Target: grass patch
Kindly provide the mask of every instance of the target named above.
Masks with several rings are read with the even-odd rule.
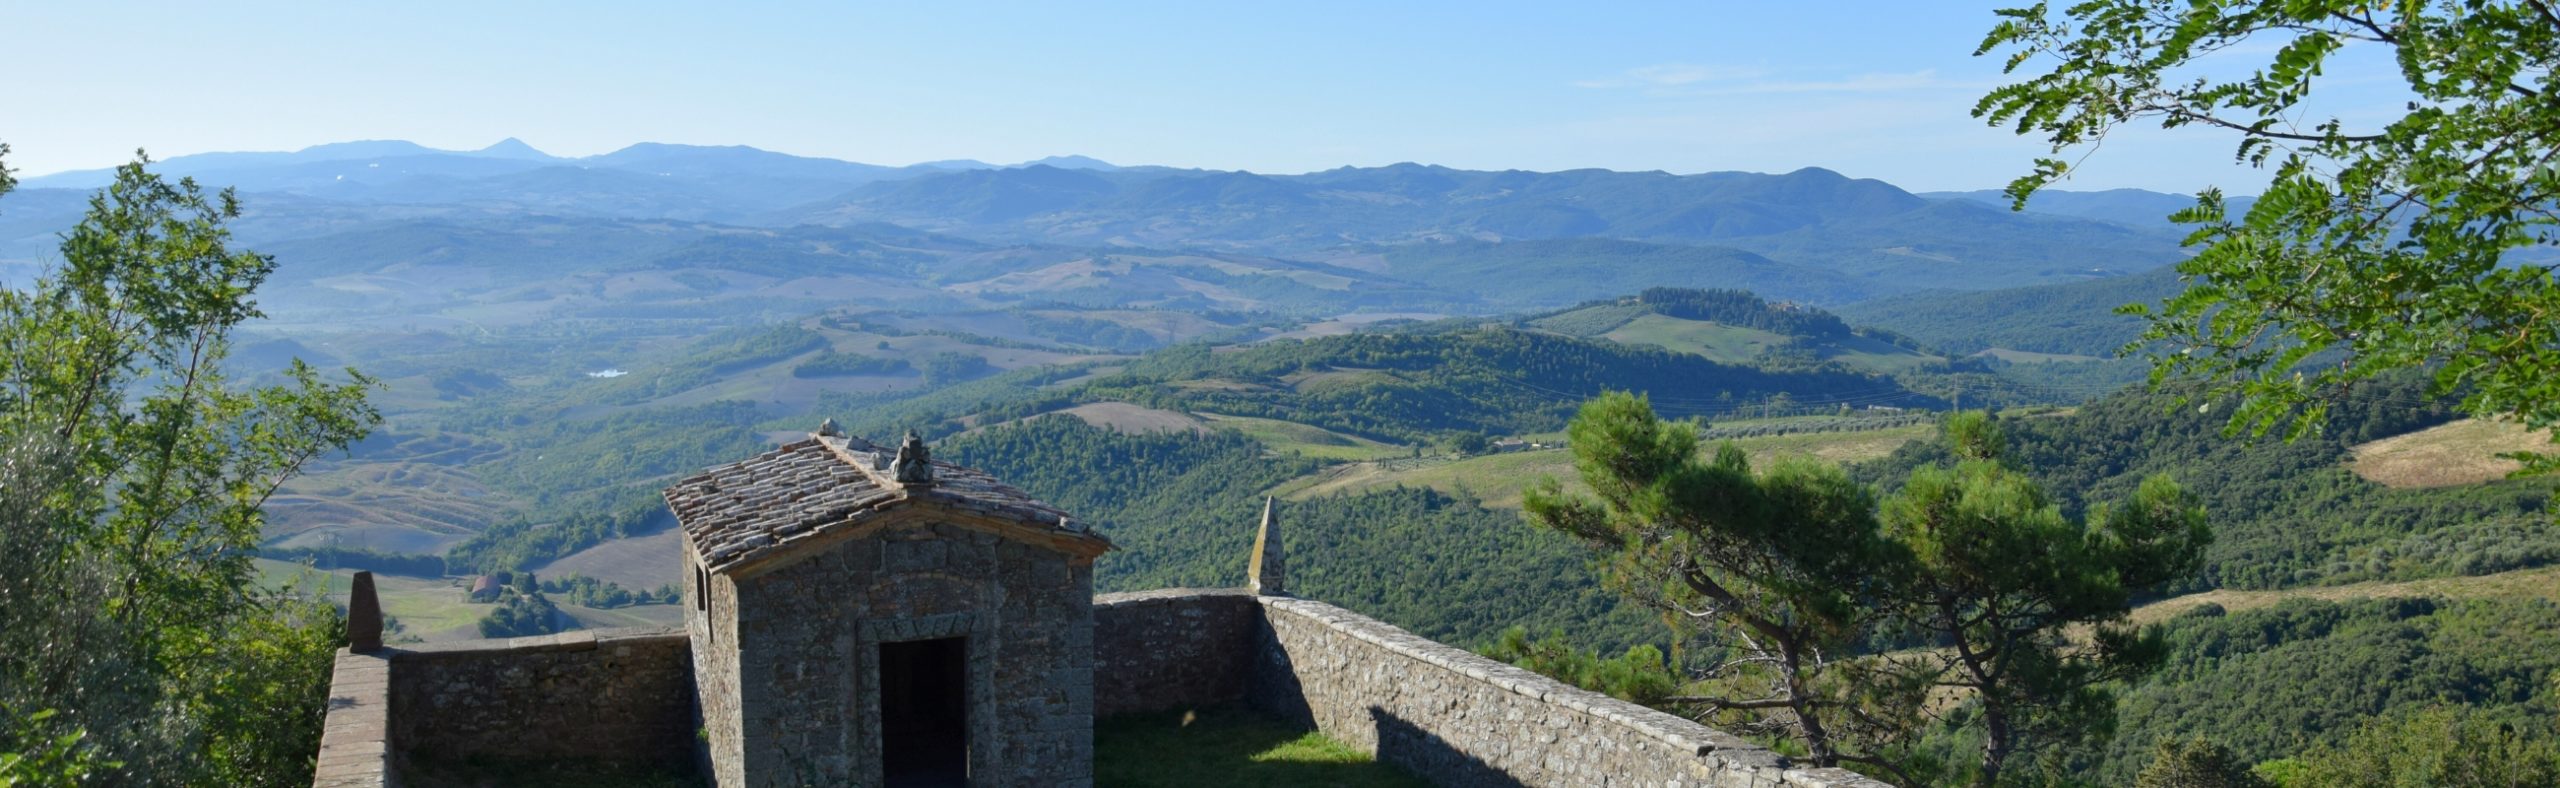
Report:
[[[2454,486],[2499,480],[2521,467],[2518,462],[2497,457],[2500,453],[2522,451],[2552,451],[2555,447],[2547,434],[2536,434],[2515,423],[2465,419],[2412,433],[2374,441],[2354,447],[2350,467],[2360,477],[2389,487],[2410,488]]]
[[[388,637],[393,643],[436,642],[481,638],[476,624],[499,605],[468,602],[462,578],[419,578],[375,573],[377,595],[386,614],[399,621],[400,631]],[[343,608],[351,592],[354,570],[338,569],[325,572],[296,563],[262,558],[254,559],[259,584],[265,588],[322,591]],[[635,605],[609,609],[593,608],[570,604],[555,595],[554,600],[582,628],[663,627],[682,623],[683,608],[678,605]]]
[[[2275,590],[2215,590],[2166,599],[2134,609],[2132,620],[2137,623],[2154,623],[2209,603],[2233,613],[2270,606],[2287,599],[2304,598],[2335,602],[2367,598],[2406,597],[2438,597],[2458,599],[2560,599],[2560,567],[2544,567],[2484,575],[2435,578],[2406,581],[2377,581],[2341,585]]]
[[[1201,429],[1200,421],[1188,414],[1166,410],[1150,408],[1126,402],[1099,402],[1075,406],[1060,412],[1074,416],[1094,426],[1106,428],[1129,434],[1144,434],[1152,432],[1164,432],[1197,431]]]
[[[376,591],[385,613],[401,621],[405,634],[431,640],[476,637],[476,621],[497,606],[468,602],[458,580],[416,578],[375,573]],[[308,589],[324,581],[330,598],[343,605],[351,589],[353,570],[321,571],[295,563],[260,558],[254,560],[261,585],[271,588]]]
[[[1198,711],[1115,717],[1095,725],[1095,785],[1133,788],[1214,785],[1241,788],[1315,786],[1338,788],[1403,788],[1429,785],[1415,776],[1314,732],[1303,731],[1236,706],[1220,706]]]
[[[1790,338],[1776,333],[1709,322],[1688,320],[1647,313],[1629,321],[1603,335],[1606,339],[1624,344],[1644,344],[1703,356],[1722,363],[1747,364],[1769,347],[1787,343]]]
[[[1649,314],[1635,318],[1602,336],[1606,339],[1623,344],[1644,344],[1702,356],[1721,363],[1750,364],[1769,348],[1789,344],[1793,338],[1777,333],[1716,323]],[[1823,342],[1812,349],[1817,357],[1861,369],[1882,372],[1895,372],[1939,361],[1938,357],[1925,355],[1895,345],[1866,337],[1851,337]]]

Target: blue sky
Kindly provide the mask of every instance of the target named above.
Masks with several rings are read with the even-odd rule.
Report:
[[[1969,119],[1971,102],[2000,78],[1995,61],[1969,55],[2001,2],[1377,3],[979,3],[602,3],[222,4],[64,3],[13,6],[1,55],[0,134],[24,175],[116,164],[140,146],[160,157],[217,150],[284,150],[349,139],[409,139],[440,148],[476,148],[513,135],[556,155],[595,155],[638,141],[733,144],[891,165],[957,157],[1008,162],[1074,152],[1121,163],[1287,172],[1411,161],[1470,168],[1785,171],[1815,165],[1920,190],[1993,188],[2024,171],[2042,146]],[[2263,174],[2231,165],[2229,141],[2206,132],[2119,134],[2067,188],[2254,189]]]

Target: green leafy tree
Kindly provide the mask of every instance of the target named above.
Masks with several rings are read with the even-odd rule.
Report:
[[[2251,771],[2250,766],[2227,748],[2201,739],[2162,741],[2152,762],[2137,776],[2133,788],[2268,788],[2268,782]]]
[[[1680,621],[1712,626],[1732,643],[1730,657],[1704,669],[1702,678],[1735,694],[1675,696],[1663,700],[1752,715],[1758,729],[1786,733],[1802,743],[1815,764],[1832,767],[1844,761],[1886,764],[1842,737],[1854,719],[1844,658],[1883,613],[1901,555],[1880,536],[1872,495],[1834,466],[1803,460],[1783,462],[1756,474],[1741,451],[1728,443],[1702,458],[1693,425],[1660,420],[1644,397],[1613,391],[1585,404],[1568,429],[1577,471],[1596,496],[1569,494],[1551,477],[1527,490],[1525,508],[1535,523],[1582,540],[1596,555],[1607,587]]]
[[[2141,676],[2158,667],[2166,651],[2156,632],[2141,632],[2125,624],[2133,596],[2195,571],[2211,538],[2202,510],[2188,493],[2164,476],[2151,477],[2120,505],[2096,507],[2083,525],[2066,518],[2041,485],[2000,461],[2005,441],[1988,415],[1977,411],[1950,416],[1943,431],[1958,460],[1952,467],[1921,467],[1883,504],[1882,519],[1887,536],[1915,561],[1901,600],[1913,626],[1946,644],[1945,649],[1886,658],[1902,672],[1928,676],[1937,684],[1969,691],[1984,739],[1975,784],[2000,785],[2012,761],[2110,732],[2114,717],[2113,684]],[[2070,630],[2086,627],[2085,640],[2070,637]]]
[[[2380,717],[2359,728],[2341,746],[2321,746],[2287,763],[2281,771],[2286,788],[2504,788],[2560,784],[2560,743],[2544,720],[2523,725],[2449,707]]]
[[[30,714],[12,722],[16,729],[8,733],[28,748],[23,752],[0,752],[0,788],[75,788],[92,774],[116,766],[111,763],[101,764],[94,749],[83,746],[84,731],[74,731],[57,735],[48,735],[47,722],[58,713],[49,709]]]
[[[223,367],[233,329],[258,315],[251,295],[273,268],[270,258],[229,248],[225,222],[240,215],[232,193],[207,194],[190,181],[170,182],[148,172],[139,158],[91,200],[84,220],[63,237],[61,266],[23,290],[0,291],[0,500],[0,678],[0,715],[44,720],[26,731],[0,730],[0,753],[36,753],[76,732],[94,752],[92,782],[263,785],[307,784],[325,700],[328,656],[338,636],[338,613],[324,602],[259,589],[251,567],[266,498],[309,460],[359,439],[379,417],[363,400],[371,381],[350,371],[346,382],[330,382],[298,362],[274,386],[242,387],[227,381]]]
[[[2151,320],[2142,340],[2171,346],[2155,363],[2154,379],[2183,375],[2214,382],[2207,396],[2240,395],[2229,428],[2300,435],[2319,424],[2329,401],[2350,386],[2390,370],[2430,365],[2437,395],[2461,393],[2467,410],[2547,428],[2560,422],[2560,288],[2550,261],[2559,202],[2560,103],[2550,99],[2560,72],[2560,14],[2548,0],[2485,2],[2466,0],[2199,2],[2180,0],[2088,0],[2057,9],[2045,4],[2004,10],[1976,54],[1999,52],[2023,81],[1997,88],[1976,103],[1975,116],[2048,141],[2053,153],[2007,190],[2021,207],[2034,190],[2071,173],[2066,152],[2093,152],[2112,130],[2138,122],[2227,134],[2241,159],[2273,170],[2266,192],[2241,217],[2217,190],[2174,218],[2196,226],[2187,243],[2203,248],[2177,266],[2188,287],[2161,305],[2127,307]],[[2387,51],[2410,100],[2385,122],[2352,124],[2308,103],[2327,66],[2348,50]],[[2267,67],[2235,75],[2203,61],[2271,45]],[[2520,455],[2533,471],[2560,468],[2560,457]]]
[[[1678,689],[1679,682],[1661,650],[1648,643],[1631,647],[1619,658],[1602,658],[1598,652],[1577,647],[1559,631],[1533,640],[1525,627],[1516,626],[1505,629],[1491,645],[1480,650],[1487,656],[1586,689],[1644,705],[1660,705]]]

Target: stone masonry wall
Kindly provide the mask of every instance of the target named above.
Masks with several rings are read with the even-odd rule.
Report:
[[[1561,684],[1545,677],[1422,638],[1392,626],[1319,602],[1263,596],[1264,626],[1246,697],[1251,704],[1397,764],[1444,786],[1713,786],[1719,788],[1888,788],[1883,784],[1840,769],[1795,769],[1773,751],[1695,722]]]
[[[684,584],[685,625],[691,647],[695,672],[694,694],[705,735],[698,746],[702,768],[717,785],[745,785],[739,670],[734,640],[738,637],[736,586],[726,575],[696,574],[700,565],[689,553],[685,564],[692,581]]]
[[[1077,703],[1078,687],[1056,685],[1054,672],[997,678],[998,695],[1032,700],[1042,713],[1009,720],[1006,737],[1066,728],[1077,710],[1094,716],[1185,708],[1237,699],[1330,736],[1445,786],[1683,786],[1687,788],[1886,788],[1847,771],[1794,768],[1773,752],[1694,722],[1573,688],[1323,603],[1227,590],[1173,590],[1091,597],[1092,635],[1083,641],[1063,632],[1008,632],[1048,649],[1084,646],[1095,660],[1090,700]],[[430,645],[340,656],[316,786],[398,785],[398,762],[423,758],[559,758],[652,761],[681,769],[696,751],[691,652],[683,633],[660,630],[605,630],[540,637]],[[1049,621],[1053,613],[1020,610],[1022,604],[1070,603],[1091,580],[1082,567],[1033,568],[1001,544],[981,542],[963,550],[1015,568],[1004,576],[1017,583],[996,606],[1008,624]],[[1004,784],[1090,784],[1087,774],[1051,774],[1039,767],[1067,743],[1034,735],[1006,747]],[[828,693],[849,693],[858,669],[798,672],[803,682],[836,683]],[[845,719],[785,730],[846,737]],[[927,528],[913,542],[966,541],[962,534]],[[944,614],[927,614],[890,628],[937,627]],[[883,562],[944,564],[928,553]],[[754,671],[786,671],[749,652]],[[898,639],[918,632],[881,632],[860,639]],[[843,655],[846,644],[808,644]]]
[[[387,660],[391,755],[408,760],[470,758],[603,760],[689,768],[695,749],[695,727],[690,652],[682,632],[659,629],[580,630],[547,636],[408,646],[369,655]]]
[[[1154,591],[1101,595],[1094,598],[1094,700],[1097,719],[1124,714],[1193,708],[1242,698],[1263,611],[1253,595],[1240,589],[1166,589]]]

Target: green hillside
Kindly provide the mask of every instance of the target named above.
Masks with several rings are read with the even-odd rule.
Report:
[[[1779,371],[1713,361],[1693,354],[1488,325],[1442,332],[1371,333],[1254,345],[1228,353],[1191,345],[1151,354],[1128,365],[1123,373],[1086,383],[1075,397],[1114,399],[1174,410],[1274,418],[1389,442],[1424,443],[1457,433],[1504,435],[1559,430],[1579,402],[1604,390],[1651,392],[1672,415],[1718,415],[1783,393],[1801,402],[1906,391],[1889,378],[1838,370]]]
[[[1771,297],[1823,303],[1845,303],[1891,291],[1822,269],[1779,262],[1752,252],[1722,247],[1660,244],[1602,238],[1496,241],[1473,241],[1388,247],[1382,252],[1389,274],[1444,288],[1471,293],[1495,308],[1541,307],[1615,296],[1652,287],[1747,288]]]
[[[2354,582],[2481,574],[2560,563],[2560,532],[2547,509],[2555,483],[2545,478],[2428,489],[2395,489],[2359,477],[2348,467],[2355,445],[2452,421],[2450,406],[2424,396],[2422,380],[2401,378],[2362,389],[2335,408],[2325,429],[2293,443],[2222,436],[2223,415],[2173,406],[2167,394],[2126,393],[2099,399],[2066,416],[2006,421],[2010,457],[2049,488],[2068,511],[2095,501],[2120,498],[2151,473],[2168,473],[2202,499],[2217,534],[2200,575],[2171,589],[2180,593],[2213,588],[2270,589]],[[1882,482],[1903,478],[1911,467],[1945,460],[1944,447],[1916,444],[1858,470],[1861,477]]]
[[[2155,303],[2184,289],[2174,268],[2163,267],[2129,275],[2085,281],[1975,292],[1931,291],[1886,297],[1840,307],[1836,311],[1849,320],[1892,330],[1948,352],[1967,353],[1996,349],[2109,358],[2139,335],[2143,324],[2139,318],[2114,314],[2115,308],[2131,303]]]
[[[1846,337],[1828,341],[1805,342],[1798,338],[1756,329],[1647,314],[1634,319],[1601,336],[1615,342],[1647,345],[1700,355],[1724,363],[1745,364],[1763,360],[1775,354],[1796,354],[1818,361],[1839,363],[1849,368],[1880,373],[1898,372],[1944,363],[1944,359],[1868,337]]]
[[[2317,744],[2341,745],[2357,727],[2433,708],[2452,708],[2504,722],[2530,737],[2560,735],[2552,726],[2560,699],[2550,688],[2560,676],[2560,602],[2528,598],[2473,599],[2389,598],[2346,601],[2295,600],[2241,613],[2206,607],[2164,622],[2170,656],[2161,673],[2129,690],[2119,702],[2119,729],[2081,768],[2099,783],[2124,784],[2149,761],[2158,742],[2199,736],[2233,748],[2248,763],[2296,755]]]
[[[1909,341],[1887,333],[1855,329],[1827,311],[1783,301],[1773,302],[1753,291],[1654,287],[1635,297],[1593,301],[1577,307],[1527,318],[1525,326],[1572,336],[1594,337],[1624,344],[1645,345],[1702,356],[1721,363],[1802,365],[1835,362],[1844,367],[1872,374],[1906,372],[1944,365],[1947,359],[1921,352]]]
[[[1661,640],[1652,621],[1598,588],[1583,570],[1580,551],[1560,537],[1533,529],[1516,514],[1424,488],[1296,501],[1284,507],[1295,593],[1349,607],[1438,639],[1465,644],[1484,642],[1509,625],[1564,630],[1594,642],[1626,644]],[[1120,548],[1096,563],[1096,584],[1105,591],[1176,586],[1233,586],[1241,583],[1265,489],[1314,469],[1308,461],[1272,456],[1253,440],[1237,432],[1128,434],[1054,415],[958,437],[941,444],[943,455],[995,474],[1098,525]]]

